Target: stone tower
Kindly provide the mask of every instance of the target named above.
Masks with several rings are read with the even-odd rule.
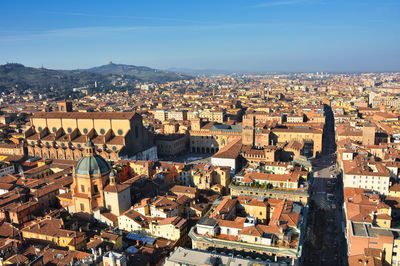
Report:
[[[255,138],[255,117],[253,114],[243,115],[242,130],[242,144],[245,145],[249,145],[254,146]]]
[[[201,129],[201,119],[197,118],[196,119],[192,119],[191,122],[191,128],[192,130],[196,130],[196,131]]]
[[[67,100],[63,101],[57,102],[58,107],[58,111],[61,112],[72,112],[73,110],[72,102],[70,101],[65,101]]]
[[[362,144],[365,145],[374,145],[375,143],[375,132],[376,130],[374,126],[372,125],[367,125],[363,127],[362,132]]]

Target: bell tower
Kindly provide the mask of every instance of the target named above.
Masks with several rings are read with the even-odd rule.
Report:
[[[255,138],[255,117],[253,114],[243,115],[242,130],[242,144],[245,145],[251,145],[252,147],[254,146]]]
[[[197,131],[201,129],[201,119],[199,118],[195,118],[197,119],[192,119],[191,122],[191,128],[192,130],[196,130]]]
[[[64,100],[66,101],[63,101],[57,102],[58,107],[58,111],[61,112],[72,112],[73,110],[72,102],[70,101]]]

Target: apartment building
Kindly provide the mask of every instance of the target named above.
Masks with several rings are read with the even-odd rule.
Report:
[[[230,249],[253,251],[266,254],[293,258],[297,258],[298,239],[301,232],[300,229],[302,221],[301,213],[302,207],[289,201],[280,201],[272,200],[271,204],[261,201],[250,200],[249,197],[225,197],[210,216],[201,218],[196,225],[190,230],[189,235],[192,240],[192,246],[201,250],[205,250],[209,247],[224,247]],[[257,210],[264,214],[258,215],[261,219],[249,215],[246,210],[252,210],[257,205]],[[245,211],[246,216],[237,216]]]
[[[343,160],[343,179],[344,187],[371,189],[380,193],[380,194],[387,195],[389,194],[390,179],[391,175],[388,169],[381,162],[377,162],[365,160],[359,158],[354,160]]]

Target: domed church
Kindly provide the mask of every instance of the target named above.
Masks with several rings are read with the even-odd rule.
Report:
[[[96,210],[108,209],[110,212],[119,214],[121,207],[118,198],[122,198],[126,201],[123,205],[129,204],[128,209],[130,206],[130,194],[129,185],[120,184],[116,184],[114,175],[110,166],[104,158],[96,154],[94,145],[89,138],[84,148],[84,156],[79,160],[74,169],[73,172],[72,199],[74,207],[74,212],[81,212],[91,214]],[[109,187],[113,187],[117,185],[121,188],[119,190],[115,190],[116,196],[111,199],[109,193],[104,191],[110,190]],[[124,210],[127,207],[123,207]]]

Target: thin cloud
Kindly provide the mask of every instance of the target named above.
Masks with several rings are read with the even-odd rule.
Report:
[[[22,41],[46,38],[83,38],[101,36],[106,36],[118,33],[140,32],[159,31],[157,32],[180,31],[192,31],[215,30],[233,29],[243,27],[252,27],[257,24],[218,24],[216,25],[199,25],[177,26],[108,26],[86,27],[66,28],[42,31],[35,31],[29,32],[23,31],[13,34],[0,36],[2,41]]]
[[[217,24],[217,22],[192,20],[176,18],[155,17],[143,16],[134,16],[116,15],[112,15],[94,14],[90,13],[70,12],[45,12],[44,14],[60,15],[71,16],[92,17],[109,18],[118,18],[127,19],[144,20],[161,21],[168,22],[166,21],[173,22],[191,23],[206,24]]]
[[[151,32],[155,33],[176,32],[210,31],[227,30],[233,30],[241,28],[263,28],[274,27],[272,28],[281,27],[299,27],[304,24],[300,22],[280,23],[274,22],[268,23],[267,21],[262,23],[236,23],[228,24],[230,23],[205,25],[191,25],[151,26],[101,26],[87,27],[65,28],[41,31],[25,31],[13,32],[13,34],[0,34],[1,41],[25,41],[43,39],[76,38],[88,38],[106,36],[111,36],[114,34],[138,32]]]
[[[295,5],[305,3],[309,1],[303,0],[283,0],[281,1],[271,1],[262,3],[252,6],[253,7],[269,7],[280,6],[284,6]]]

